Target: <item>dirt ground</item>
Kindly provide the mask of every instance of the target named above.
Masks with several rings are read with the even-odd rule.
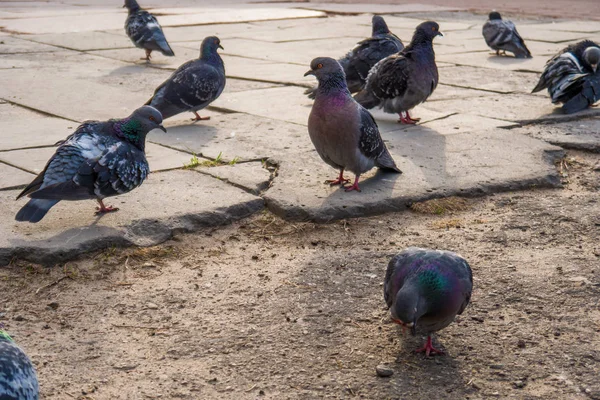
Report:
[[[113,249],[48,269],[17,260],[0,271],[0,320],[36,363],[44,399],[353,399],[473,399],[493,397],[527,399],[600,399],[600,204],[600,166],[597,155],[570,151],[564,169],[565,188],[509,193],[434,205],[430,213],[412,211],[321,225],[285,222],[265,213],[232,225],[178,238],[150,249]],[[448,355],[428,358],[412,352],[424,338],[401,335],[401,329],[390,321],[382,295],[383,274],[390,257],[409,245],[455,250],[469,261],[475,274],[472,302],[460,318],[433,339]],[[378,378],[374,368],[383,363],[394,370],[392,378]],[[445,210],[460,205],[461,211]]]

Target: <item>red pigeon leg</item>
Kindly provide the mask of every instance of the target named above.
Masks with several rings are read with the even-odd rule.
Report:
[[[97,199],[98,202],[100,206],[95,209],[97,210],[95,214],[97,215],[106,214],[104,213],[114,212],[119,210],[120,209],[115,207],[109,206],[105,206],[102,200],[101,199]]]
[[[426,343],[423,347],[416,350],[415,351],[416,353],[425,352],[427,357],[429,357],[430,353],[442,355],[444,354],[444,352],[433,347],[432,342],[431,336],[428,336],[427,339]]]
[[[206,117],[203,117],[199,115],[196,111],[193,111],[194,115],[195,113],[195,118],[192,118],[192,121],[199,121],[206,120],[210,120],[210,116]]]
[[[149,62],[151,58],[151,54],[152,50],[145,49],[146,55],[146,57],[144,58],[139,58],[142,60],[147,60],[145,61]]]
[[[356,175],[353,185],[349,187],[345,188],[346,193],[347,192],[354,191],[362,192],[361,191],[358,185],[359,177],[359,175]]]
[[[403,111],[398,115],[400,115],[400,119],[398,121],[399,123],[406,124],[416,124],[419,120],[420,122],[420,118],[414,118],[416,119],[411,118],[408,111]]]
[[[343,185],[348,182],[349,182],[349,180],[344,178],[343,175],[344,170],[343,168],[340,170],[340,174],[338,178],[334,180],[328,180],[324,182],[327,183],[331,186],[338,185]]]

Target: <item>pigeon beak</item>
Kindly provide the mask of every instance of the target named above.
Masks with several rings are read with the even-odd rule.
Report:
[[[437,35],[438,36],[444,37],[444,35],[440,30]]]
[[[411,329],[411,333],[414,337],[416,334],[416,320],[414,321],[413,322],[409,324]]]
[[[315,72],[312,70],[307,71],[304,75],[306,78],[306,76],[311,75],[315,76]]]
[[[162,125],[158,125],[158,129],[160,129],[164,132],[166,133],[167,132],[166,128]]]
[[[594,74],[596,73],[598,65],[596,64],[592,64],[591,66],[593,70]]]
[[[224,50],[224,47],[223,46],[219,44],[218,47],[219,48],[223,50]]]

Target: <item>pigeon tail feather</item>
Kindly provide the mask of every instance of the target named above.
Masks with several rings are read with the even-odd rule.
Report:
[[[35,199],[31,199],[26,205],[22,207],[16,215],[15,220],[18,221],[27,221],[32,223],[36,223],[40,221],[53,206],[57,204],[60,200]]]
[[[375,97],[369,90],[365,89],[363,89],[354,96],[354,99],[361,105],[367,109],[371,109],[379,105],[380,104],[380,100]]]
[[[375,160],[375,165],[379,168],[385,171],[391,172],[402,173],[402,172],[397,166],[390,153],[387,150]]]

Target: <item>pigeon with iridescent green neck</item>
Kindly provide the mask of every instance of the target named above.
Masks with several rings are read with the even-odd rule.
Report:
[[[32,199],[16,214],[16,221],[39,222],[53,206],[62,200],[78,200],[95,199],[99,203],[98,214],[119,210],[103,204],[103,198],[126,193],[140,186],[149,173],[149,168],[145,155],[145,141],[147,133],[156,128],[166,131],[162,124],[162,115],[154,107],[142,106],[126,118],[106,121],[88,121],[79,126],[76,131],[63,141],[57,143],[58,148],[41,173],[19,194],[18,199],[26,195]]]
[[[406,328],[410,328],[413,335],[419,332],[427,334],[427,343],[416,352],[425,352],[428,357],[430,353],[439,354],[444,353],[432,346],[431,334],[448,326],[456,316],[464,311],[470,300],[473,284],[471,268],[465,259],[452,252],[411,247],[392,258],[387,269],[384,284],[384,296],[386,303],[390,310],[392,320]]]
[[[23,350],[15,344],[12,338],[0,327],[0,400],[37,400],[39,397],[39,387],[36,372],[30,360]]]

